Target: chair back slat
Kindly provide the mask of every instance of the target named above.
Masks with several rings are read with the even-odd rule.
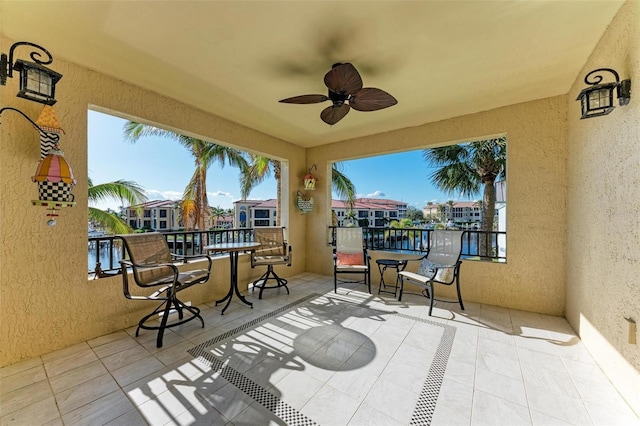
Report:
[[[336,262],[336,266],[347,266],[364,265],[366,264],[365,253],[363,242],[363,233],[362,228],[352,227],[345,228],[336,228],[336,250],[335,248]]]
[[[256,256],[286,256],[286,246],[284,238],[284,232],[283,228],[277,227],[271,228],[254,228],[254,240],[262,245],[255,251]]]
[[[336,228],[336,252],[348,254],[362,253],[364,252],[363,239],[363,233],[362,228],[356,227],[348,227],[344,228]]]
[[[142,264],[149,265],[167,263],[171,263],[172,259],[168,245],[164,236],[159,233],[143,233],[139,234],[129,234],[121,235],[131,261],[134,264],[133,268],[134,278],[137,284],[142,286],[160,281],[173,279],[173,270],[168,266],[149,268],[140,268],[134,265]]]
[[[462,250],[462,235],[465,231],[441,230],[434,230],[431,235],[430,247],[427,257],[429,261],[445,265],[454,265],[459,261]]]

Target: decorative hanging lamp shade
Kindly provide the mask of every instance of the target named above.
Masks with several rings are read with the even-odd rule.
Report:
[[[73,202],[73,195],[71,192],[76,182],[70,164],[64,159],[64,153],[60,150],[54,147],[48,154],[38,165],[35,175],[31,179],[38,183],[39,191],[39,200],[44,201]]]
[[[308,174],[304,176],[304,181],[303,179],[305,190],[315,190],[315,185],[317,181],[317,179],[314,175],[309,172]]]
[[[47,131],[58,132],[56,133],[64,132],[60,124],[58,119],[54,108],[47,105],[43,107],[43,108],[36,121],[36,123],[43,129]]]
[[[43,160],[49,152],[57,147],[60,139],[60,133],[65,133],[58,120],[54,108],[45,104],[35,123],[40,127],[40,159]]]

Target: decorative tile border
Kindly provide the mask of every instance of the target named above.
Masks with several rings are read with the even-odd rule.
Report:
[[[286,423],[293,426],[307,426],[316,425],[315,422],[236,370],[228,366],[205,349],[211,346],[236,335],[282,313],[290,310],[311,300],[324,297],[336,303],[343,303],[409,319],[434,326],[443,328],[443,334],[437,348],[428,373],[412,415],[410,425],[430,425],[433,415],[455,336],[456,328],[450,325],[399,313],[395,311],[371,307],[363,303],[358,303],[337,297],[314,293],[272,311],[198,345],[187,352],[193,356],[209,363],[212,369],[225,379]]]

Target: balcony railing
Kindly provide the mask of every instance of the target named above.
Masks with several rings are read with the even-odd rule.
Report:
[[[188,255],[196,255],[203,254],[203,247],[216,243],[227,242],[238,242],[253,241],[253,229],[223,229],[225,230],[197,231],[163,232],[172,253]],[[89,275],[96,278],[113,275],[119,271],[120,266],[119,261],[125,257],[124,246],[121,238],[117,236],[88,237],[88,243]]]
[[[419,253],[428,250],[430,245],[432,229],[416,228],[365,228],[363,230],[363,245],[369,250]],[[471,259],[506,262],[506,232],[494,231],[466,230],[463,235],[462,258]],[[335,227],[330,227],[332,231],[332,245],[335,245]]]
[[[430,244],[430,236],[433,230],[420,228],[363,228],[364,240],[365,247],[370,250],[418,253],[427,250]],[[177,254],[194,255],[203,254],[203,247],[211,244],[225,242],[238,242],[253,241],[253,229],[224,229],[226,230],[164,232],[170,251]],[[119,261],[125,257],[124,248],[121,238],[117,236],[103,236],[101,237],[90,237],[88,241],[89,275],[93,277],[109,276],[118,273],[120,266]],[[506,232],[488,232],[476,230],[467,230],[463,235],[462,258],[506,262]],[[332,245],[335,241],[335,227],[330,227],[332,231]]]

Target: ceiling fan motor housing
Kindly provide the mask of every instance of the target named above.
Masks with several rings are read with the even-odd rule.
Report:
[[[347,101],[350,95],[345,93],[345,94],[340,93],[330,90],[329,89],[328,94],[329,99],[333,102],[334,106],[341,106],[346,101]]]

